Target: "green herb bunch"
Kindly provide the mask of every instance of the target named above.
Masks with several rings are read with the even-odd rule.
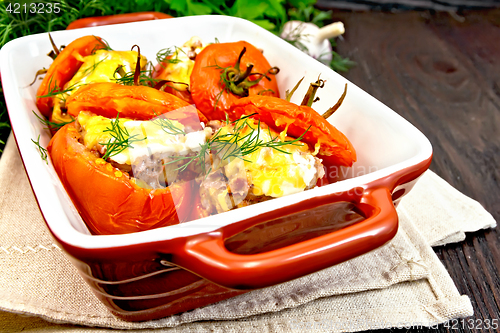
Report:
[[[330,21],[331,13],[321,11],[313,7],[317,0],[232,0],[228,1],[220,0],[160,0],[156,1],[144,0],[131,0],[127,1],[117,0],[24,0],[17,1],[5,0],[0,2],[0,48],[12,39],[28,35],[65,29],[72,21],[86,17],[99,16],[146,11],[156,11],[166,13],[175,17],[182,16],[218,14],[240,17],[249,20],[274,33],[279,34],[284,24],[289,20],[311,21],[321,27]],[[10,129],[2,91],[0,91],[0,155]],[[27,13],[23,10],[14,13],[15,7],[22,8],[29,8],[33,4],[38,5],[42,4],[54,6],[57,2],[59,9],[58,13]],[[331,66],[334,70],[343,71],[347,70],[352,64],[348,59],[344,59],[334,52]]]

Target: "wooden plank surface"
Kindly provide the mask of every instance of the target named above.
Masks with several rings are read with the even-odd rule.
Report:
[[[356,62],[357,66],[343,75],[410,121],[430,139],[434,149],[434,158],[430,168],[462,192],[478,201],[500,222],[500,9],[482,11],[467,11],[459,15],[446,13],[412,12],[391,13],[371,12],[354,13],[337,11],[333,13],[334,19],[343,21],[346,26],[345,40],[338,42],[338,52]],[[436,253],[447,269],[460,292],[469,296],[473,304],[475,322],[457,330],[449,329],[443,325],[431,332],[496,332],[500,330],[485,329],[485,319],[500,319],[500,233],[496,230],[481,231],[468,235],[465,242],[435,248]],[[426,330],[408,330],[404,332],[422,332]]]
[[[318,0],[315,6],[325,9],[339,9],[362,10],[377,10],[382,9],[386,10],[411,9],[428,9],[446,11],[451,10],[466,9],[491,8],[500,7],[500,2],[495,0]]]

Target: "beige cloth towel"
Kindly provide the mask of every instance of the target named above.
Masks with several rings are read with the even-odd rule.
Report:
[[[106,332],[106,328],[139,329],[144,333],[156,328],[168,328],[168,332],[309,332],[313,329],[334,332],[356,331],[380,328],[412,326],[429,326],[455,318],[470,316],[474,313],[469,298],[459,294],[447,272],[429,245],[461,240],[463,233],[496,226],[495,221],[478,203],[460,193],[430,171],[426,172],[409,195],[402,200],[398,208],[400,228],[395,238],[385,246],[352,260],[289,282],[244,294],[209,306],[158,320],[136,323],[126,322],[115,317],[99,302],[60,249],[54,244],[39,212],[26,176],[14,141],[11,136],[0,161],[0,279],[0,311],[0,331],[34,330],[44,332]]]

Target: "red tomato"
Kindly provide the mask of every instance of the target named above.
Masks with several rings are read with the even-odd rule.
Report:
[[[302,141],[310,145],[311,150],[315,150],[317,144],[320,144],[318,157],[322,158],[327,164],[334,165],[351,166],[356,160],[356,153],[354,148],[345,135],[337,129],[313,109],[307,106],[300,106],[275,97],[257,95],[237,100],[228,111],[230,120],[236,120],[245,115],[249,115],[253,114],[270,127],[279,132],[286,129],[289,136],[297,138],[304,134]]]
[[[89,111],[98,115],[110,118],[115,118],[119,112],[120,117],[141,120],[145,120],[153,118],[158,115],[162,114],[186,107],[190,107],[191,104],[171,94],[146,86],[126,86],[114,83],[104,82],[106,83],[94,83],[81,87],[66,100],[66,105],[68,114],[76,117],[80,111]],[[197,123],[208,121],[201,112],[197,111],[198,116]]]
[[[180,223],[179,216],[189,217],[191,206],[190,198],[191,188],[189,182],[172,185],[166,188],[152,190],[139,187],[125,174],[96,156],[80,142],[81,136],[73,123],[65,126],[54,135],[47,148],[55,168],[65,188],[88,227],[95,234],[120,234],[136,232]],[[173,197],[180,198],[174,201]]]
[[[261,94],[279,97],[279,92],[276,78],[271,73],[277,74],[277,70],[271,66],[261,52],[248,42],[241,41],[232,43],[217,43],[206,46],[197,56],[190,80],[190,88],[192,97],[198,109],[210,120],[222,120],[226,118],[225,113],[235,101],[245,96]]]

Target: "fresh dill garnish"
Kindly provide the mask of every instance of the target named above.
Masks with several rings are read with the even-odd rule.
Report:
[[[161,81],[161,79],[156,79],[152,77],[152,72],[153,74],[154,67],[151,61],[148,61],[144,69],[140,71],[137,77],[137,85],[149,86],[154,87],[157,83]],[[124,71],[125,66],[121,65],[115,69],[113,76],[114,82],[118,84],[130,86],[135,85],[134,79],[136,79],[136,75],[135,70],[127,72]]]
[[[110,122],[111,127],[107,127],[103,132],[108,132],[111,136],[107,143],[100,143],[101,145],[106,147],[106,152],[101,158],[105,160],[110,157],[118,154],[122,152],[126,149],[132,147],[132,143],[144,140],[147,138],[145,137],[139,138],[138,134],[131,136],[126,128],[121,126],[120,123],[119,114],[117,114],[116,118]]]
[[[102,59],[96,62],[94,60],[94,64],[85,69],[83,72],[81,72],[82,77],[86,77],[88,76],[96,70],[97,66],[108,59],[108,56],[107,56]]]
[[[104,38],[100,38],[100,41],[99,38],[97,36],[93,36],[97,39],[105,46],[102,48],[96,49],[98,48],[94,48],[94,50],[92,50],[91,54],[93,54],[97,51],[100,50],[113,51],[109,44]]]
[[[48,93],[44,95],[37,96],[37,98],[56,97],[60,99],[61,101],[65,102],[68,94],[74,90],[80,87],[89,84],[87,83],[83,83],[80,81],[76,82],[70,86],[62,90],[55,82],[53,85],[53,77],[51,77],[48,84]],[[84,69],[81,73],[82,78],[88,77],[92,73],[94,72],[99,65],[103,62],[109,58],[107,56],[99,61],[95,61],[94,64]],[[40,73],[42,75],[45,70],[41,70]],[[39,75],[37,71],[37,76]],[[35,82],[34,80],[32,84]]]
[[[124,66],[119,66],[115,71],[113,75],[114,82],[118,84],[130,86],[135,85],[134,81],[135,77],[135,71],[126,72],[122,71]],[[139,72],[138,80],[138,85],[149,86],[154,85],[161,80],[151,78],[151,70],[147,69]],[[116,76],[120,74],[120,77]]]
[[[157,62],[163,66],[163,63],[166,62],[170,64],[175,64],[181,62],[179,58],[179,53],[187,54],[185,52],[185,51],[180,48],[176,46],[174,46],[174,51],[170,48],[165,48],[158,51],[156,55]]]
[[[35,96],[38,98],[54,97],[58,97],[61,101],[65,102],[67,97],[67,93],[72,91],[86,84],[81,84],[80,82],[76,82],[76,83],[64,89],[61,89],[55,82],[53,86],[52,83],[52,79],[54,78],[50,78],[48,85],[48,90],[47,94],[43,95]]]
[[[47,129],[52,130],[58,130],[62,127],[66,125],[75,121],[75,118],[71,116],[70,115],[71,119],[70,121],[64,121],[59,123],[53,122],[52,122],[41,117],[34,111],[32,109],[33,114],[37,117],[40,122],[45,125]]]
[[[40,135],[39,135],[36,141],[32,139],[31,140],[36,146],[38,150],[43,161],[45,161],[47,165],[48,163],[48,154],[47,149],[40,145],[42,144],[39,143],[40,137]]]
[[[237,158],[250,163],[251,161],[243,157],[263,148],[271,148],[286,154],[291,154],[281,148],[287,145],[293,145],[300,146],[304,144],[299,142],[310,129],[309,126],[302,135],[295,139],[282,141],[280,139],[280,134],[273,136],[269,127],[268,129],[269,140],[265,141],[261,137],[261,124],[260,119],[254,128],[248,121],[248,118],[256,114],[250,114],[230,123],[233,125],[232,133],[223,133],[221,128],[206,142],[200,145],[200,149],[199,153],[193,156],[179,156],[174,158],[166,164],[174,163],[183,161],[186,162],[177,169],[183,172],[191,163],[199,166],[205,175],[211,171],[211,166],[207,171],[206,167],[207,157],[216,156],[223,162],[227,162]],[[247,134],[241,134],[246,127],[250,130]]]
[[[186,132],[175,125],[172,120],[167,118],[163,115],[157,115],[156,119],[151,119],[151,122],[156,125],[160,127],[166,133],[172,135],[184,135],[187,133]]]

